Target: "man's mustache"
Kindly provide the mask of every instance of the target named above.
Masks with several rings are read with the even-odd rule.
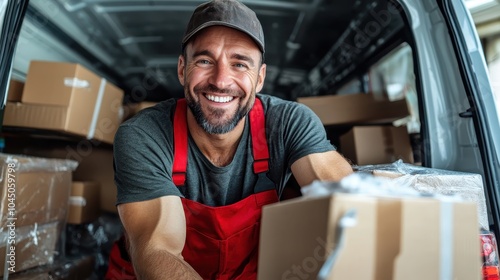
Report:
[[[242,96],[244,95],[242,91],[233,89],[221,89],[213,85],[202,85],[198,86],[195,86],[194,88],[194,92],[199,93],[203,92],[210,93],[215,93],[224,94],[232,96]]]

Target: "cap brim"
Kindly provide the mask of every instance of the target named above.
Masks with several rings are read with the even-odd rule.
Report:
[[[209,21],[199,26],[195,29],[189,33],[185,35],[182,41],[182,47],[184,48],[187,42],[197,33],[203,29],[212,26],[224,26],[232,28],[242,32],[251,37],[255,42],[263,54],[265,51],[264,46],[262,42],[261,42],[254,36],[250,33],[243,29],[235,25],[220,21]]]

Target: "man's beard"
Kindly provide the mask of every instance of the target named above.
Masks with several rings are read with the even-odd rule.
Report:
[[[253,106],[254,100],[249,99],[246,105],[238,103],[238,107],[234,115],[227,120],[221,120],[227,110],[220,109],[211,109],[208,116],[203,112],[199,101],[194,100],[188,91],[188,87],[187,84],[185,88],[186,94],[186,101],[194,116],[198,124],[209,134],[224,134],[233,130],[239,122],[242,119],[246,116]],[[194,92],[197,93],[200,98],[205,98],[201,92],[206,92],[228,94],[233,96],[242,98],[245,94],[239,91],[224,89],[220,89],[212,85],[200,87],[194,87]],[[212,123],[208,120],[216,120],[216,122]]]

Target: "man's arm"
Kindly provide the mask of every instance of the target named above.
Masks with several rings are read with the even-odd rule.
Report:
[[[322,153],[316,153],[305,156],[299,159],[292,164],[291,169],[294,176],[300,186],[305,186],[310,184],[315,180],[338,181],[353,172],[353,170],[351,166],[342,155],[335,151],[329,151]]]
[[[129,251],[137,279],[202,279],[188,263],[184,261],[181,254],[185,243],[186,235],[186,223],[182,204],[180,198],[176,196],[166,196],[155,199],[141,202],[126,203],[118,205],[118,211],[123,225],[128,236]]]

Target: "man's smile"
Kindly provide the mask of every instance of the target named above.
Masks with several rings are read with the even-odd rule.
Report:
[[[235,99],[234,98],[233,96],[221,96],[215,95],[205,94],[205,97],[209,100],[218,103],[226,103],[230,102]]]

